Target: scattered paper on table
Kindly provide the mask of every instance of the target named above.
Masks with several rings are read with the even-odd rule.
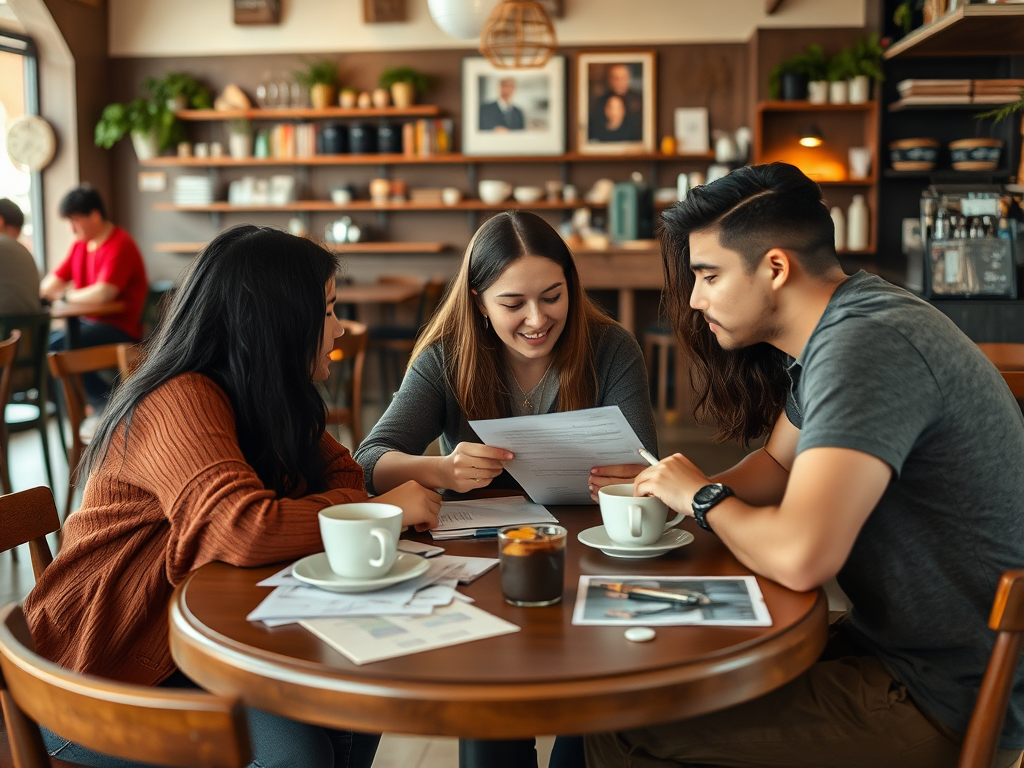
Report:
[[[489,532],[504,526],[551,523],[556,524],[558,520],[540,504],[533,503],[521,496],[488,498],[450,502],[442,502],[439,517],[439,525],[430,531],[432,537],[436,540],[445,540],[465,538],[472,538],[480,531]]]
[[[397,545],[399,551],[415,554],[425,557],[433,557],[441,554],[445,551],[443,547],[436,546],[409,539],[400,539]]]
[[[515,459],[504,463],[505,468],[519,483],[532,500],[540,504],[593,504],[588,485],[591,467],[641,463],[638,450],[643,445],[617,405],[598,408],[488,420],[470,421],[470,425],[485,444],[506,449],[515,453]]]

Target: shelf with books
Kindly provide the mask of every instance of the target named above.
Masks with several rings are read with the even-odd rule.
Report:
[[[883,56],[887,60],[899,57],[934,56],[986,56],[1019,55],[1024,49],[1024,5],[1018,4],[971,3],[961,2],[959,7],[947,13],[931,23],[914,30],[890,46]]]
[[[345,244],[330,243],[325,246],[333,252],[348,254],[435,254],[444,252],[450,248],[450,244],[439,242],[404,242],[369,241]],[[182,254],[196,254],[206,246],[206,242],[158,242],[152,244],[152,249],[159,253]]]
[[[228,110],[183,110],[175,112],[175,116],[182,121],[197,122],[212,122],[244,119],[251,120],[307,120],[330,119],[412,118],[435,117],[442,113],[437,105],[414,105],[406,108],[391,107],[379,108],[352,108],[332,107],[320,109],[312,108],[303,108]]]

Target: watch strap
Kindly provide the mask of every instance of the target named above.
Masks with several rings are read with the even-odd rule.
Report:
[[[716,505],[725,499],[735,495],[733,490],[729,487],[720,483],[715,483],[704,486],[695,493],[695,498],[706,490],[710,492],[711,498],[705,502],[692,501],[692,506],[695,520],[700,527],[708,532],[714,532],[707,520],[705,515]]]

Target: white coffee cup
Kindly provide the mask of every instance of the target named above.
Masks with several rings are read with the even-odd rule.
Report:
[[[441,198],[444,205],[456,205],[462,200],[462,193],[460,189],[453,187],[446,187],[442,189]]]
[[[625,546],[646,546],[655,543],[667,530],[680,522],[684,516],[680,513],[667,523],[669,509],[661,500],[653,496],[641,497],[634,496],[634,485],[630,483],[607,486],[599,490],[599,502],[605,529],[610,539]]]
[[[370,579],[382,577],[390,571],[397,556],[397,544],[402,528],[402,509],[396,505],[365,502],[336,505],[320,510],[319,517],[321,535],[331,569],[340,577],[352,579]]]

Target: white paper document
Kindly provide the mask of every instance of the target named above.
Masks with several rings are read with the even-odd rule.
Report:
[[[339,651],[357,665],[520,631],[519,627],[468,604],[456,603],[447,607],[437,608],[428,616],[387,616],[356,618],[318,619],[302,621],[301,625]]]
[[[514,496],[449,502],[443,502],[438,516],[439,525],[430,531],[432,537],[437,540],[468,538],[493,538],[498,528],[511,525],[523,525],[549,523],[557,523],[557,519],[539,504],[533,503],[520,496]]]
[[[642,463],[638,451],[643,445],[617,405],[598,408],[490,420],[470,421],[470,425],[485,444],[506,449],[515,453],[515,459],[504,464],[505,468],[516,479],[533,501],[542,504],[592,504],[588,483],[591,467]]]

